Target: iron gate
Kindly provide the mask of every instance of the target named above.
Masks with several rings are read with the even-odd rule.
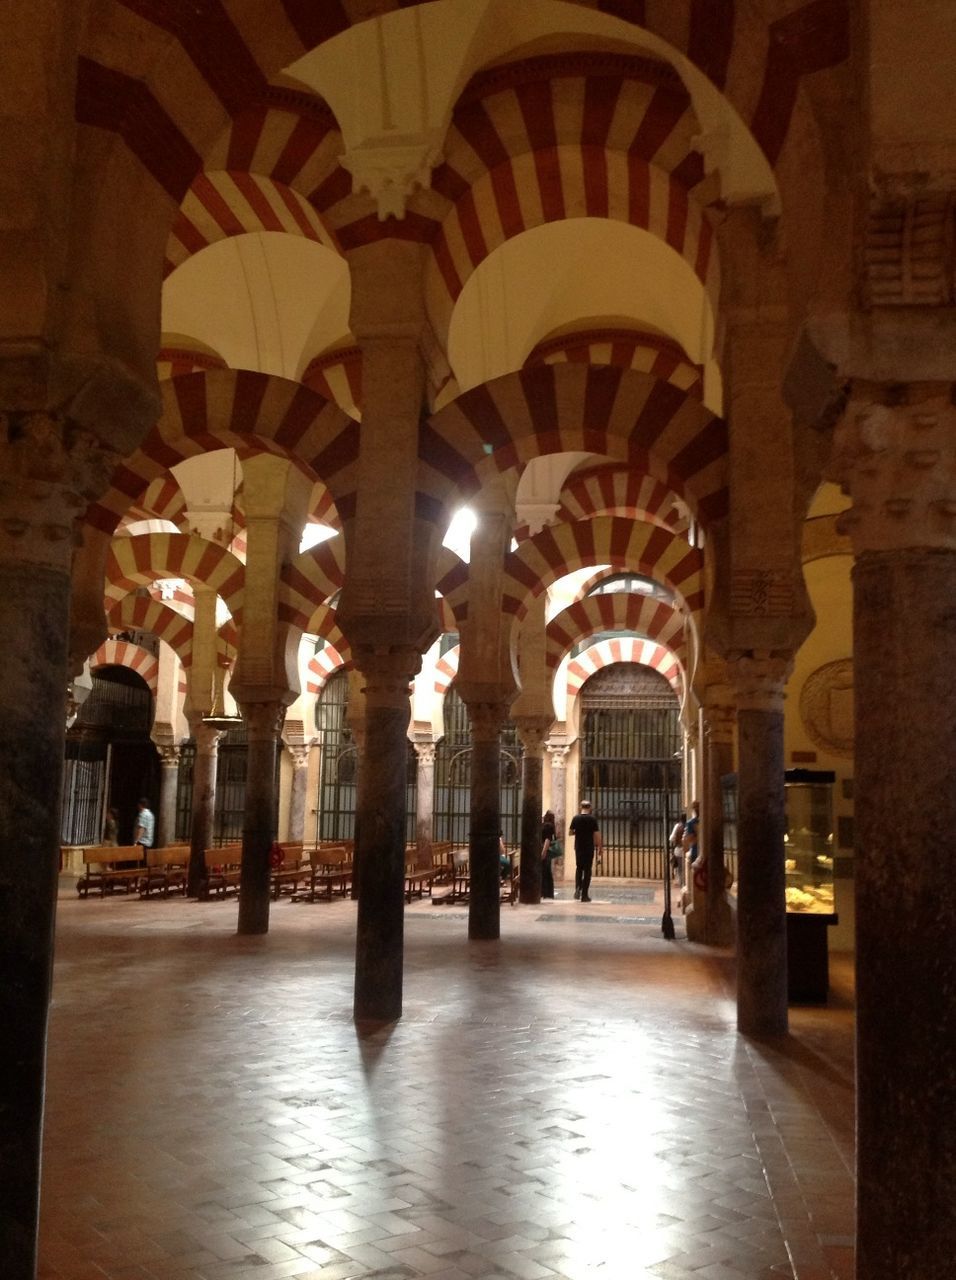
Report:
[[[471,732],[467,708],[452,684],[444,698],[444,734],[436,746],[433,838],[437,841],[450,841],[457,846],[467,846],[469,839],[470,811]],[[515,726],[510,723],[504,727],[500,739],[499,797],[502,831],[506,844],[515,848],[520,842],[521,800],[521,752]]]
[[[212,839],[215,846],[237,843],[242,840],[244,816],[247,769],[247,739],[245,727],[239,726],[225,734],[218,747],[215,802]],[[176,839],[187,843],[191,836],[193,781],[193,772],[196,750],[195,741],[189,740],[182,744],[178,770],[176,814]],[[276,784],[278,788],[278,763],[277,759]]]
[[[602,876],[658,879],[663,877],[669,831],[680,810],[680,761],[682,742],[678,702],[667,681],[652,669],[631,664],[615,664],[592,676],[582,688],[582,756],[580,772],[580,798],[590,800],[601,830],[603,847]]]

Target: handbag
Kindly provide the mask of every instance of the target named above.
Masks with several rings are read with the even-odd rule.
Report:
[[[548,854],[549,858],[554,859],[563,857],[563,847],[561,841],[556,837],[549,843]]]

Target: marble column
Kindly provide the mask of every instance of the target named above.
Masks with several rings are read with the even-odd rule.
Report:
[[[50,993],[57,884],[68,662],[71,560],[74,546],[74,522],[90,498],[103,490],[112,459],[84,432],[58,415],[38,412],[0,412],[0,647],[4,664],[0,693],[0,933],[0,1019],[7,1032],[0,1041],[0,1252],[3,1274],[14,1280],[27,1280],[35,1275],[48,1006]]]
[[[564,739],[551,736],[545,745],[550,759],[551,777],[551,807],[555,815],[555,827],[558,838],[562,843],[562,848],[566,847],[567,830],[570,819],[567,813],[567,797],[566,793],[567,771],[567,759],[570,748]],[[566,864],[566,853],[561,860],[562,872]],[[553,867],[557,870],[557,861]]]
[[[840,521],[854,548],[855,813],[858,1275],[869,1280],[941,1280],[952,1275],[956,1253],[956,1061],[951,1047],[956,1043],[956,877],[952,873],[950,848],[956,823],[956,417],[950,384],[859,388],[837,436],[838,473],[853,503]]]
[[[551,725],[552,719],[516,718],[518,734],[523,748],[522,773],[521,851],[519,873],[519,899],[521,903],[540,904],[542,888],[541,840],[541,822],[543,810],[543,760],[546,737]]]
[[[414,743],[417,759],[416,841],[417,859],[420,864],[431,863],[434,826],[434,799],[436,743],[433,738],[426,738],[416,734]]]
[[[726,871],[724,855],[724,827],[722,778],[734,771],[734,747],[736,728],[736,714],[730,689],[725,686],[720,694],[705,693],[704,718],[705,722],[704,745],[703,846],[701,852],[706,879],[706,924],[704,942],[714,946],[732,946],[735,938],[735,922],[726,886]]]
[[[205,850],[213,845],[218,758],[218,746],[225,733],[205,723],[199,716],[193,715],[190,719],[195,748],[192,779],[192,801],[190,831],[190,852],[187,876],[187,897],[200,897],[207,877]]]
[[[407,733],[410,717],[409,688],[420,663],[418,651],[400,649],[390,653],[359,656],[365,683],[365,748],[359,778],[356,835],[356,860],[362,871],[361,891],[358,899],[355,979],[353,1013],[357,1021],[391,1022],[401,1017],[403,991],[404,894],[407,747]]]
[[[242,847],[241,876],[237,932],[242,936],[268,933],[271,891],[270,848],[277,834],[278,808],[276,769],[281,731],[286,709],[286,703],[276,700],[257,702],[245,701],[240,705],[247,735],[247,768]]]
[[[785,807],[783,713],[785,683],[792,665],[788,658],[743,656],[728,660],[728,672],[737,702],[738,746],[738,865],[737,1028],[747,1035],[784,1034],[788,1028],[787,960],[784,837],[786,829]]]
[[[469,868],[470,872],[469,917],[469,938],[492,940],[500,937],[500,884],[499,839],[501,828],[500,797],[500,736],[505,718],[505,704],[500,702],[468,703],[472,741],[470,792]]]
[[[159,847],[175,843],[179,763],[182,749],[177,745],[167,743],[159,747],[161,759],[160,782],[156,844]]]
[[[307,744],[287,744],[286,748],[291,756],[293,767],[291,786],[289,812],[289,840],[295,842],[304,841],[307,795],[308,771],[310,748]]]

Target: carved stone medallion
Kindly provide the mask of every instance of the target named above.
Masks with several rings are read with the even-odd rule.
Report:
[[[854,721],[853,698],[854,686],[853,663],[851,659],[843,659],[823,665],[809,676],[801,692],[799,706],[802,720],[809,737],[817,747],[834,755],[847,758],[852,757],[854,749]]]

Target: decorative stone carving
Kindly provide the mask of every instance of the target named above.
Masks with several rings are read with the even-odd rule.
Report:
[[[364,145],[357,147],[340,157],[340,163],[353,177],[353,192],[367,191],[376,202],[379,221],[383,221],[390,217],[402,220],[405,215],[407,201],[416,188],[430,186],[432,169],[441,161],[441,153],[433,138],[421,135],[403,145],[390,142],[380,146]]]
[[[782,714],[785,697],[785,685],[794,664],[791,656],[753,653],[730,658],[727,664],[727,671],[735,692],[738,713],[746,710],[768,711]]]
[[[436,749],[436,743],[433,741],[422,741],[417,739],[413,743],[419,765],[429,767],[434,765]]]
[[[815,745],[826,752],[845,758],[852,758],[854,753],[853,664],[852,659],[843,659],[823,665],[809,676],[800,694],[799,707],[801,718],[808,735]]]
[[[849,535],[856,556],[864,552],[919,548],[956,549],[956,413],[950,384],[902,386],[857,385],[849,407],[835,433],[831,473],[852,499],[852,506],[838,517],[837,531]]]
[[[763,617],[790,617],[795,610],[793,581],[792,576],[786,571],[740,569],[733,571],[731,585],[731,611],[734,616]]]
[[[732,705],[708,703],[705,708],[705,730],[714,745],[732,745],[734,741],[736,722],[736,708]]]
[[[865,246],[865,263],[868,300],[872,307],[919,306],[942,307],[954,301],[954,192],[942,192],[904,199],[876,199],[870,207]]]

